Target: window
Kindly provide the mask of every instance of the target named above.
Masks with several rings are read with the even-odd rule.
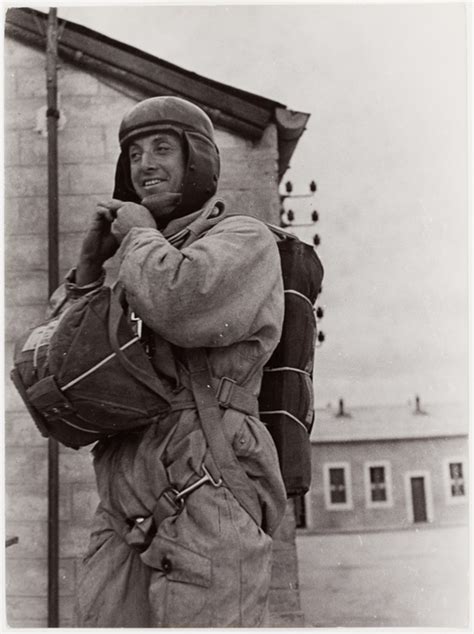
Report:
[[[367,508],[379,508],[392,506],[393,502],[392,497],[391,472],[390,463],[387,461],[380,461],[376,462],[365,462],[365,486],[366,504]]]
[[[446,496],[448,504],[453,504],[466,501],[466,474],[465,461],[461,458],[453,458],[445,461],[445,475]]]
[[[331,504],[345,504],[347,500],[346,501],[346,496],[345,473],[343,468],[329,468],[330,494],[330,498]]]
[[[464,482],[463,473],[463,466],[461,462],[449,463],[450,479],[450,488],[451,496],[454,497],[464,496],[465,494]]]
[[[376,502],[386,502],[387,498],[386,484],[385,479],[385,469],[381,466],[376,467],[370,467],[369,470],[370,481],[371,497],[371,501]]]
[[[324,465],[324,491],[326,508],[333,510],[343,510],[352,508],[352,493],[351,488],[350,465],[347,463],[328,463]]]

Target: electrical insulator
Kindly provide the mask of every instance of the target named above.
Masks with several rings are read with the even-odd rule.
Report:
[[[313,193],[317,191],[317,186],[314,180],[310,182],[310,191]]]
[[[316,316],[318,319],[322,319],[324,315],[324,311],[322,307],[317,307],[316,312]]]
[[[293,188],[291,181],[287,181],[285,185],[286,191],[289,195],[292,192]]]
[[[313,243],[315,246],[319,246],[321,242],[321,240],[318,234],[315,234],[313,238]]]
[[[287,213],[287,217],[289,222],[293,222],[295,218],[295,216],[293,210],[289,209]]]
[[[314,210],[311,215],[312,222],[317,222],[319,219],[319,215],[317,211],[315,210]]]
[[[323,343],[325,340],[325,336],[323,331],[319,331],[317,336],[318,342]]]

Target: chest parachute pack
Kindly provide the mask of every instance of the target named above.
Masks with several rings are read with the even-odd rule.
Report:
[[[108,287],[103,287],[77,300],[61,314],[28,331],[16,344],[11,378],[43,437],[51,436],[68,447],[79,448],[116,434],[138,429],[158,421],[169,412],[169,395],[156,373],[140,341],[139,333],[134,333],[121,294]],[[284,323],[281,339],[265,369],[258,403],[261,420],[267,427],[275,443],[288,497],[304,494],[309,488],[311,477],[311,450],[309,437],[313,423],[313,369],[316,328],[314,305],[321,287],[323,268],[313,248],[289,233],[268,225],[277,240],[281,263],[285,295]]]
[[[42,436],[51,436],[66,446],[77,449],[117,433],[135,430],[156,422],[169,411],[168,395],[141,344],[139,333],[135,333],[125,310],[123,293],[115,289],[105,286],[76,300],[60,314],[30,330],[16,342],[14,353],[14,367],[10,376]]]

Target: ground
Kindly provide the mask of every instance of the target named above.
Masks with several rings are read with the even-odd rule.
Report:
[[[435,627],[468,628],[468,603],[469,535],[467,527],[434,528],[425,527],[415,530],[325,535],[297,535],[297,544],[301,601],[306,627]]]

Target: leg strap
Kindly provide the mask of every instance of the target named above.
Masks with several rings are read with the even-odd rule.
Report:
[[[218,482],[219,476],[241,505],[260,527],[262,522],[262,513],[256,490],[234,453],[232,446],[225,435],[223,427],[222,414],[212,380],[205,349],[197,348],[195,349],[186,349],[187,361],[191,386],[204,435],[208,445],[211,459],[208,468],[214,480]]]

